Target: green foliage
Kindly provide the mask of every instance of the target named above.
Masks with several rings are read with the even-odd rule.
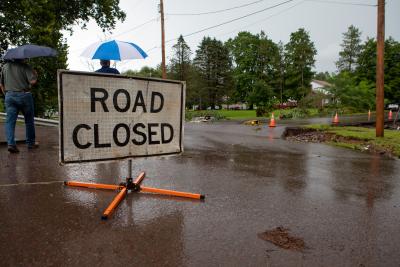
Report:
[[[129,70],[125,72],[122,73],[122,75],[130,76],[134,77],[133,76],[149,78],[153,77],[154,78],[161,78],[162,76],[162,72],[160,64],[157,68],[154,68],[146,66],[142,67],[139,71]]]
[[[387,102],[395,102],[400,103],[400,43],[390,38],[385,41],[385,97],[387,100]]]
[[[192,52],[191,52],[190,48],[185,41],[181,34],[176,44],[172,48],[172,52],[173,54],[169,66],[169,77],[172,79],[184,81],[188,80],[190,71],[191,61],[190,57]]]
[[[196,73],[191,60],[191,55],[192,53],[190,48],[185,41],[182,35],[178,39],[177,43],[172,47],[172,57],[168,66],[168,70],[167,77],[171,79],[185,81],[186,83],[186,106],[191,107],[197,104],[200,97],[199,93],[195,88],[201,88],[197,82],[198,73]]]
[[[299,107],[304,109],[307,108],[317,108],[322,109],[323,107],[323,100],[326,99],[327,96],[324,94],[320,92],[314,92],[307,95],[299,101],[298,100],[298,105]]]
[[[198,73],[197,77],[200,81],[195,84],[203,100],[201,104],[201,108],[210,107],[215,110],[215,106],[219,104],[222,98],[231,87],[231,72],[232,64],[227,47],[222,42],[215,39],[211,39],[210,37],[204,37],[197,50],[196,51],[196,55],[194,59],[194,66]]]
[[[358,82],[356,78],[354,78],[352,74],[348,72],[343,72],[332,78],[331,82],[333,85],[330,89],[330,91],[334,96],[339,106],[350,107],[355,111],[365,111],[371,109],[375,106],[375,84],[374,84],[367,80],[362,80]]]
[[[332,76],[329,72],[325,71],[327,72],[320,72],[315,74],[314,77],[315,80],[326,81],[330,80]]]
[[[274,115],[282,119],[289,119],[304,118],[308,117],[312,114],[316,115],[315,114],[315,112],[311,112],[311,110],[307,109],[297,108],[293,108],[291,109],[284,109],[276,110],[274,111]]]
[[[256,117],[256,113],[255,110],[218,110],[218,114],[219,113],[224,117],[228,119],[249,119],[254,118]]]
[[[354,71],[360,53],[362,48],[361,41],[361,33],[359,29],[352,25],[351,25],[346,33],[343,34],[343,41],[341,45],[342,49],[339,53],[339,59],[336,63],[337,67],[339,71],[345,71],[350,72]]]
[[[385,55],[384,64],[385,78],[384,76],[385,84],[385,102],[400,102],[400,43],[390,37],[385,42]],[[376,83],[376,39],[369,38],[363,45],[357,61],[357,66],[353,77],[356,81],[358,83],[365,81],[372,85]]]
[[[285,98],[290,98],[298,100],[307,95],[310,91],[310,83],[313,76],[312,67],[314,67],[316,51],[314,44],[310,39],[309,34],[302,27],[299,30],[291,34],[289,43],[285,45],[286,72],[285,87]]]
[[[271,100],[275,93],[276,83],[280,81],[275,78],[279,77],[279,70],[278,66],[280,62],[278,46],[271,40],[267,38],[262,31],[260,34],[254,35],[248,32],[241,32],[233,39],[228,40],[227,44],[231,55],[235,62],[234,77],[236,90],[235,95],[237,100],[249,103],[250,106],[254,104],[260,107],[266,107],[271,106],[272,102]]]

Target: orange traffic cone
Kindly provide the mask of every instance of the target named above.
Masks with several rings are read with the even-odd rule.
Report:
[[[269,127],[276,127],[276,125],[274,117],[274,113],[272,113],[271,118],[269,125]]]
[[[389,111],[388,119],[391,120],[392,120],[392,110]]]
[[[339,122],[339,120],[337,112],[336,113],[333,119],[332,123],[334,124],[338,124]]]
[[[369,109],[368,114],[368,121],[370,121],[371,117],[371,113]]]

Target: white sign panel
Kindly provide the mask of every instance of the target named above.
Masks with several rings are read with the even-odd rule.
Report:
[[[61,164],[123,159],[134,157],[144,157],[177,154],[183,152],[183,128],[185,93],[185,83],[178,81],[130,77],[120,75],[67,71],[60,70],[58,74],[60,126],[60,160]]]

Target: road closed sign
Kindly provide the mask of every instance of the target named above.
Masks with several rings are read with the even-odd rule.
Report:
[[[145,157],[178,154],[183,151],[183,128],[185,93],[185,82],[166,80],[142,78],[94,73],[59,70],[58,75],[60,130],[60,164],[100,161],[113,160],[136,157]]]

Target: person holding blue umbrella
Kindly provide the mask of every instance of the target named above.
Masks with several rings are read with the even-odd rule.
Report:
[[[100,61],[101,68],[95,71],[95,72],[102,73],[121,74],[120,73],[116,68],[111,68],[110,65],[110,60],[106,60],[102,59]]]
[[[123,61],[121,60],[144,59],[148,56],[139,46],[134,43],[115,40],[106,40],[108,41],[98,42],[94,43],[86,48],[82,53],[81,56],[86,57],[92,59],[100,59],[100,64],[103,67],[95,72],[110,73],[119,74],[118,70],[114,68],[110,68],[110,60]]]

